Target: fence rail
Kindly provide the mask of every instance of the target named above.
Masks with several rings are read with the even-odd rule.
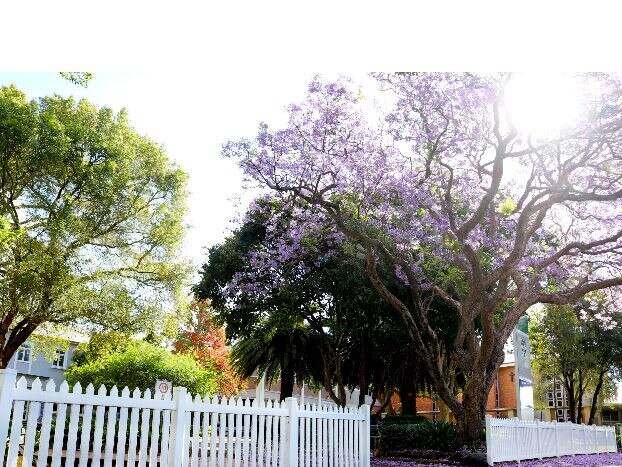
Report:
[[[101,387],[97,390],[90,384],[84,391],[78,383],[70,391],[66,381],[57,389],[51,379],[44,388],[37,378],[29,389],[24,378],[17,380],[14,370],[0,370],[0,461],[3,466],[16,467],[20,461],[22,467],[157,467],[264,467],[275,466],[298,467],[370,467],[369,423],[369,406],[338,408],[305,404],[300,407],[294,397],[281,403],[256,399],[205,397],[188,395],[185,388],[174,388],[173,397],[166,400],[155,399],[150,390],[143,392]]]
[[[486,419],[487,464],[492,465],[496,462],[511,461],[550,457],[557,457],[565,455],[604,453],[617,451],[615,429],[611,427],[566,423],[530,421],[494,418],[488,415]]]

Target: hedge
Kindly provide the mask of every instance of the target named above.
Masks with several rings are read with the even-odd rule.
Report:
[[[379,439],[378,447],[382,455],[391,455],[403,451],[420,449],[442,451],[452,451],[458,446],[458,442],[455,424],[442,421],[435,422],[427,419],[419,423],[402,424],[390,423],[379,426]]]

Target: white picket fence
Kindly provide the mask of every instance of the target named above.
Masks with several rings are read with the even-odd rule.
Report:
[[[602,426],[566,423],[531,421],[496,418],[486,415],[486,439],[488,464],[492,465],[496,462],[512,461],[580,454],[597,454],[617,451],[615,428]]]
[[[370,427],[369,406],[337,408],[308,405],[299,406],[295,397],[282,402],[244,399],[190,396],[184,387],[174,388],[172,398],[161,400],[154,398],[148,389],[144,394],[137,390],[132,393],[126,388],[119,393],[115,386],[108,391],[103,386],[96,392],[91,384],[83,391],[77,383],[70,392],[65,381],[57,391],[52,380],[43,388],[39,380],[34,381],[30,389],[23,377],[17,381],[14,370],[0,370],[0,442],[0,460],[3,466],[14,467],[21,461],[21,467],[120,467],[124,466],[135,467],[266,467],[270,466],[305,467],[370,467]]]

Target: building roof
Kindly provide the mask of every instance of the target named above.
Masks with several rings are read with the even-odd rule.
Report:
[[[91,337],[87,334],[81,333],[75,330],[68,329],[58,330],[53,331],[43,328],[36,330],[34,334],[39,336],[46,337],[51,337],[65,339],[73,343],[88,343]]]

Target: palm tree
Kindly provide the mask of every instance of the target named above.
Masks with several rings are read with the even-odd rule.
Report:
[[[261,326],[251,335],[240,340],[233,346],[231,354],[232,365],[235,371],[243,378],[250,378],[256,371],[261,375],[265,375],[268,381],[275,381],[280,377],[281,381],[280,400],[282,401],[293,394],[293,388],[296,381],[300,382],[306,380],[321,381],[320,341],[309,327],[301,324],[275,327],[268,322]]]

